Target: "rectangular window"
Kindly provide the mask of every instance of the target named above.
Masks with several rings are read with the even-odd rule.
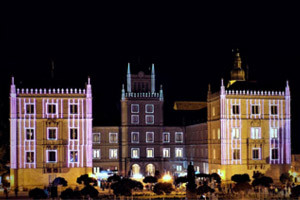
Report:
[[[78,138],[78,129],[76,128],[70,128],[70,139],[73,140],[77,140]]]
[[[57,156],[56,158],[57,151],[55,150],[47,150],[47,162],[57,162]]]
[[[34,140],[34,129],[29,128],[27,129],[26,130],[26,140]]]
[[[163,132],[163,143],[169,143],[170,141],[170,133],[168,132]]]
[[[183,141],[183,132],[175,132],[175,142],[178,143],[182,143]]]
[[[34,114],[34,104],[26,104],[26,114]]]
[[[251,106],[252,112],[252,114],[256,115],[260,114],[260,110],[259,107],[261,106],[257,105],[253,105]]]
[[[261,128],[257,127],[252,127],[251,130],[251,139],[261,139],[261,133],[260,132]]]
[[[154,115],[146,115],[145,118],[146,124],[154,124]]]
[[[278,128],[270,128],[270,135],[271,139],[278,139]]]
[[[117,159],[118,157],[118,150],[116,149],[109,149],[109,159]]]
[[[221,139],[220,128],[218,128],[218,139]]]
[[[139,115],[131,115],[131,124],[139,124]]]
[[[56,114],[56,104],[46,104],[48,105],[47,108],[47,114]]]
[[[100,138],[101,134],[99,133],[93,133],[93,143],[100,143]]]
[[[235,139],[240,139],[240,137],[239,128],[232,128],[232,138]]]
[[[146,142],[149,143],[153,143],[154,141],[154,132],[146,132]]]
[[[132,148],[131,151],[131,158],[132,158],[136,159],[140,157],[139,154],[139,148]]]
[[[277,160],[278,158],[278,149],[277,148],[273,148],[272,150],[271,148],[271,159],[273,160]]]
[[[184,157],[183,156],[183,148],[175,148],[175,157],[180,158]]]
[[[276,105],[272,105],[271,108],[271,115],[277,115],[278,113],[278,106]]]
[[[93,172],[94,174],[99,173],[100,173],[100,167],[93,167]]]
[[[131,104],[131,113],[139,113],[139,104]]]
[[[26,152],[26,163],[33,163],[34,161],[34,152],[29,151],[31,152]]]
[[[261,153],[260,148],[253,148],[252,150],[252,154],[253,160],[260,160],[261,158],[261,156],[260,153],[261,155],[260,151]]]
[[[152,104],[146,104],[145,111],[145,113],[154,113],[154,105]]]
[[[118,143],[118,133],[109,133],[109,143]]]
[[[163,157],[165,158],[169,158],[170,156],[170,148],[163,148]]]
[[[48,138],[46,139],[51,140],[57,140],[57,128],[48,128]]]
[[[235,115],[239,115],[240,114],[239,105],[232,105],[232,114]]]
[[[176,170],[177,172],[181,172],[182,170],[182,165],[176,165]]]
[[[101,157],[100,153],[100,149],[93,149],[93,159],[100,159]]]
[[[146,151],[147,158],[154,158],[154,148],[147,148]]]
[[[70,162],[74,162],[72,163],[78,162],[78,151],[70,151]]]
[[[216,152],[214,148],[213,151],[213,159],[216,159]]]
[[[76,104],[70,104],[70,114],[78,114],[78,105]]]
[[[131,135],[131,142],[134,143],[139,143],[139,132],[132,132]]]
[[[212,107],[212,116],[215,116],[215,107]]]
[[[240,158],[240,149],[233,149],[233,160],[239,160]]]

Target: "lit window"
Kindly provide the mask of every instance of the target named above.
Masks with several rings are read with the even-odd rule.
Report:
[[[34,114],[34,104],[26,104],[26,114]]]
[[[181,172],[182,170],[182,165],[176,165],[176,170],[177,172]]]
[[[260,114],[259,107],[261,106],[257,105],[253,105],[251,106],[252,110],[251,108],[252,112],[252,114],[256,115],[259,114]]]
[[[175,157],[180,158],[184,157],[183,156],[183,148],[175,148]]]
[[[252,150],[252,154],[253,160],[260,160],[261,158],[261,154],[260,156],[261,152],[260,154],[260,148],[253,148]]]
[[[163,143],[169,143],[170,141],[170,133],[168,132],[163,132]]]
[[[212,116],[215,116],[215,107],[212,107]]]
[[[101,134],[99,133],[93,133],[93,143],[100,143],[100,138]]]
[[[118,133],[109,133],[109,143],[117,143],[118,141]]]
[[[184,142],[183,141],[183,132],[175,132],[175,142],[180,143]]]
[[[139,143],[139,132],[132,132],[131,135],[131,139],[132,143]]]
[[[239,115],[240,114],[239,105],[232,105],[232,114],[235,115]]]
[[[118,157],[118,150],[116,149],[109,149],[109,159],[117,159]]]
[[[76,104],[70,104],[70,114],[78,114],[78,105]]]
[[[47,162],[57,162],[57,158],[56,157],[57,151],[55,150],[47,150]]]
[[[170,148],[163,148],[163,157],[165,158],[169,158],[170,156]]]
[[[220,139],[221,138],[220,129],[219,127],[218,129],[218,139]]]
[[[270,131],[270,135],[271,139],[278,139],[278,128],[271,128]]]
[[[47,114],[56,114],[56,104],[48,104],[47,109]]]
[[[77,140],[78,138],[78,129],[76,128],[71,128],[70,131],[70,139],[73,140]]]
[[[139,148],[132,148],[131,151],[131,158],[139,158]]]
[[[154,113],[154,105],[152,104],[146,104],[145,111],[147,113]]]
[[[239,128],[232,128],[232,138],[235,139],[240,139]]]
[[[100,159],[101,155],[100,154],[100,149],[93,149],[93,159]]]
[[[131,113],[139,113],[139,104],[131,104]]]
[[[199,173],[200,171],[200,166],[196,166],[195,169],[196,167],[195,171]]]
[[[93,167],[93,172],[94,174],[99,173],[100,173],[100,167]]]
[[[216,159],[216,152],[214,148],[213,151],[213,159]]]
[[[149,143],[153,143],[154,141],[154,132],[146,132],[146,142]]]
[[[78,151],[70,151],[70,162],[78,162]]]
[[[273,148],[272,150],[271,148],[271,159],[273,160],[277,160],[278,158],[278,149],[277,148]]]
[[[57,128],[48,128],[48,140],[56,140],[57,138]]]
[[[277,115],[278,113],[278,106],[276,105],[272,105],[271,108],[271,115]]]
[[[146,149],[147,153],[146,151],[147,157],[148,158],[153,158],[154,156],[154,148],[148,148]]]
[[[233,160],[239,160],[240,158],[240,149],[233,149]]]
[[[34,129],[26,129],[26,140],[34,140]]]
[[[261,139],[260,128],[256,127],[252,127],[251,130],[251,138],[254,139]]]
[[[26,152],[26,163],[33,163],[34,161],[34,152],[29,151],[31,152]]]
[[[134,124],[139,124],[139,115],[131,115],[131,123]]]
[[[154,115],[147,115],[145,116],[146,124],[154,124]]]

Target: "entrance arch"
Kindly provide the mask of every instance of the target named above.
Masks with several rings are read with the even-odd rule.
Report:
[[[132,168],[132,176],[140,174],[140,166],[137,164],[133,164],[131,168]]]
[[[150,164],[146,165],[146,170],[145,170],[147,175],[150,176],[154,176],[155,174],[155,166],[153,164]]]

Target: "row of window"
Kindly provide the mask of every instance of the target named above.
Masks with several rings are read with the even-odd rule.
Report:
[[[140,158],[140,148],[131,148],[131,158],[136,159]],[[109,149],[109,159],[117,159],[118,157],[118,149]],[[149,158],[154,158],[154,148],[146,148],[146,157]],[[183,148],[175,148],[175,157],[178,158],[182,158],[183,156]],[[93,149],[93,158],[96,159],[101,159],[101,150],[99,149]],[[163,148],[163,149],[162,153],[164,158],[170,158],[171,154],[170,153],[170,148]]]
[[[145,115],[145,120],[146,124],[154,124],[154,115]],[[139,124],[139,115],[131,115],[131,124]]]
[[[256,105],[251,105],[251,114],[255,115],[259,115],[260,113],[260,105],[258,105],[254,104]],[[240,113],[240,105],[232,105],[232,114],[235,115],[239,115]],[[277,115],[278,113],[278,105],[271,105],[271,109],[270,107],[271,113],[269,114],[273,115]]]
[[[46,114],[57,114],[57,107],[58,107],[56,103],[47,103],[46,108],[47,108],[46,110]],[[25,114],[33,114],[35,113],[35,109],[34,104],[28,103],[30,104],[26,104],[25,109]],[[78,114],[78,104],[69,104],[69,108],[70,114]]]
[[[255,160],[260,160],[262,159],[261,152],[261,148],[253,148],[252,151],[252,159]],[[277,160],[278,158],[278,149],[276,148],[272,148],[271,151],[271,160]],[[240,155],[241,157],[240,150],[240,149],[233,149],[233,160],[240,160]],[[215,157],[215,149],[213,152],[213,158],[215,159],[216,155]]]
[[[56,163],[57,161],[57,150],[46,150],[46,162],[49,163]],[[78,161],[78,151],[69,151],[69,162],[73,163],[77,163]],[[34,163],[34,152],[32,151],[26,151],[26,163]]]
[[[251,130],[251,136],[250,134],[251,139],[261,139],[261,128],[259,127],[252,127]],[[232,128],[232,138],[235,139],[240,139],[241,135],[240,134],[240,128]],[[270,138],[273,139],[278,139],[278,128],[270,128]]]
[[[58,129],[55,127],[50,127],[52,128],[47,128],[47,139],[50,140],[57,140],[58,134]],[[78,140],[78,128],[71,128],[69,129],[70,133],[69,138],[71,140]],[[30,128],[26,128],[25,133],[26,131],[26,140],[34,140],[34,129]]]
[[[145,113],[154,113],[154,105],[152,104],[146,104],[145,107]],[[140,104],[131,104],[131,113],[138,113],[140,112],[139,105]]]

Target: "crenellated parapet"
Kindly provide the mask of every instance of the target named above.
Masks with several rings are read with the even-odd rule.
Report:
[[[264,91],[248,90],[225,90],[225,94],[228,95],[242,95],[259,96],[285,96],[285,92],[283,91]]]
[[[141,92],[136,92],[138,93],[132,92],[126,92],[125,94],[125,98],[161,98],[161,94],[159,93],[155,93],[147,92],[149,93]]]
[[[26,94],[31,95],[29,94],[40,95],[58,94],[87,94],[86,91],[86,89],[84,89],[78,88],[80,89],[74,88],[66,88],[68,89],[60,88],[55,89],[57,88],[48,89],[44,88],[45,89],[39,88],[41,89],[34,88],[36,89],[30,88],[32,89],[24,88],[17,88],[16,91],[17,94]]]

